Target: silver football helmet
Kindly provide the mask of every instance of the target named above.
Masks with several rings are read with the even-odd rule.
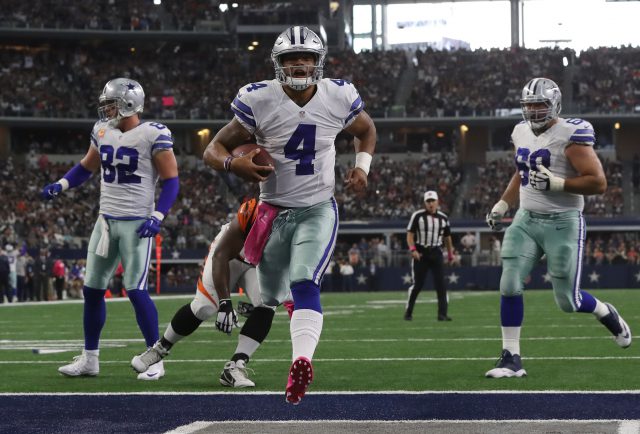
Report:
[[[557,84],[552,80],[545,78],[534,78],[527,83],[523,88],[520,101],[524,120],[528,122],[533,131],[543,130],[547,126],[549,122],[558,117],[561,111],[561,101],[562,97],[561,92]],[[533,103],[544,103],[546,107],[537,109],[526,106]]]
[[[99,104],[98,113],[101,121],[112,121],[117,122],[121,119],[143,112],[145,95],[143,88],[137,81],[126,78],[116,78],[108,82],[104,87],[99,99]]]
[[[282,84],[286,85],[295,90],[303,90],[320,81],[323,76],[323,69],[326,53],[322,40],[317,34],[308,28],[303,26],[293,26],[281,33],[276,40],[273,47],[271,55],[275,70],[276,79]],[[316,62],[314,66],[309,67],[305,77],[294,77],[294,67],[283,67],[281,58],[284,54],[300,52],[311,53],[316,57]]]

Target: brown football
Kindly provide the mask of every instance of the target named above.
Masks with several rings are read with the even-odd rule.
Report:
[[[240,157],[252,151],[257,148],[261,149],[260,153],[253,157],[253,161],[256,165],[265,166],[270,166],[275,167],[275,163],[273,159],[266,149],[256,144],[244,144],[233,149],[232,154],[235,157]],[[263,176],[267,175],[271,172],[264,172]]]

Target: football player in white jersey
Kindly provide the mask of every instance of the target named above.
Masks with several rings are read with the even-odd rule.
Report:
[[[85,279],[83,288],[85,349],[73,363],[60,367],[59,372],[67,376],[94,376],[99,374],[99,338],[106,319],[105,290],[119,262],[123,263],[125,288],[134,308],[138,324],[149,348],[158,340],[158,316],[156,308],[147,291],[147,280],[152,249],[152,239],[160,230],[161,223],[176,199],[179,189],[177,162],[173,150],[173,141],[170,130],[162,124],[153,122],[142,122],[139,117],[144,105],[144,90],[138,82],[125,78],[116,78],[106,84],[99,98],[99,120],[93,127],[90,147],[84,158],[58,181],[45,187],[42,193],[43,199],[50,200],[67,189],[77,187],[90,178],[95,171],[101,168],[100,211],[89,242]],[[137,376],[143,380],[157,380],[165,374],[161,363]],[[163,182],[158,202],[154,203],[156,184],[159,177]]]
[[[175,313],[161,339],[151,348],[131,360],[132,367],[139,372],[145,372],[150,366],[161,361],[175,344],[198,329],[201,324],[213,316],[217,315],[215,326],[219,331],[230,334],[237,321],[230,297],[230,290],[241,288],[245,290],[254,307],[252,312],[239,333],[237,347],[230,361],[226,362],[220,377],[220,383],[224,386],[237,388],[254,387],[255,383],[248,376],[246,365],[269,333],[275,313],[275,307],[263,304],[258,284],[255,267],[244,260],[243,253],[244,241],[257,216],[257,200],[253,198],[242,203],[235,218],[229,223],[224,225],[211,244],[202,273],[197,283],[196,294],[191,302],[183,306]]]
[[[592,313],[612,334],[615,341],[620,347],[627,348],[633,340],[629,327],[611,304],[602,302],[580,288],[584,244],[586,229],[583,215],[584,195],[602,194],[606,190],[607,182],[600,162],[594,150],[595,134],[590,123],[581,119],[566,119],[558,117],[561,110],[561,93],[556,83],[546,78],[534,78],[523,87],[521,99],[524,121],[515,127],[511,136],[515,149],[516,171],[500,200],[487,215],[487,223],[494,230],[502,230],[502,220],[508,209],[519,201],[520,205],[510,227],[506,230],[501,252],[503,267],[500,283],[503,350],[496,367],[486,373],[487,378],[523,377],[527,372],[522,368],[519,338],[524,315],[523,298],[524,281],[544,253],[546,257],[556,303],[564,312]]]
[[[333,253],[338,225],[338,209],[333,197],[335,180],[335,136],[343,130],[355,136],[356,159],[354,168],[348,171],[345,182],[348,188],[357,192],[364,191],[376,141],[376,130],[355,87],[346,80],[322,78],[326,53],[322,40],[311,30],[302,26],[292,26],[277,37],[271,53],[276,78],[243,86],[231,104],[235,118],[219,131],[205,151],[204,162],[214,169],[230,171],[250,182],[260,181],[260,203],[258,220],[263,218],[263,210],[277,210],[272,225],[266,225],[268,233],[256,235],[268,237],[257,269],[260,287],[265,303],[271,306],[279,305],[290,289],[295,305],[290,327],[292,343],[292,362],[285,394],[287,402],[298,405],[313,377],[312,360],[322,329],[323,317],[320,299],[320,283]],[[260,151],[256,150],[236,159],[229,153],[236,147],[250,140],[253,135],[275,160],[274,168],[255,165],[251,159]]]

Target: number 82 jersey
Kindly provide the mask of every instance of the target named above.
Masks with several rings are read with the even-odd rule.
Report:
[[[155,187],[158,177],[153,161],[153,155],[158,152],[173,149],[173,140],[170,130],[163,124],[152,122],[145,122],[130,130],[125,132],[111,126],[106,122],[96,122],[91,134],[91,145],[99,151],[101,162],[101,175],[100,214],[111,217],[122,218],[146,218],[154,211]]]
[[[335,183],[335,138],[339,132],[350,125],[364,108],[364,103],[353,85],[347,81],[326,78],[318,82],[316,92],[308,103],[302,107],[296,104],[285,92],[278,80],[272,80],[249,84],[241,88],[231,104],[236,119],[252,134],[256,135],[257,143],[268,151],[275,161],[275,170],[260,186],[260,199],[274,205],[285,207],[305,207],[328,200],[333,196]]]

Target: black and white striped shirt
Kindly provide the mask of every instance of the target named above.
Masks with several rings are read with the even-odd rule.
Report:
[[[434,214],[430,214],[424,209],[413,213],[407,227],[407,232],[413,232],[416,246],[421,247],[440,247],[443,243],[443,237],[450,236],[450,226],[447,214],[438,211]]]

